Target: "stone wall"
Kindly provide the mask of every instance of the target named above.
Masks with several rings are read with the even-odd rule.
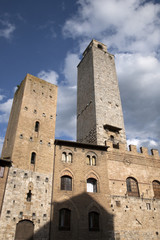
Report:
[[[5,194],[1,216],[0,225],[1,226],[0,237],[1,240],[14,240],[16,230],[16,226],[19,221],[26,219],[32,221],[34,224],[34,232],[39,232],[34,239],[41,240],[49,240],[49,224],[47,224],[50,220],[51,199],[52,183],[52,174],[44,174],[11,167],[9,173]],[[27,201],[27,194],[31,189],[31,201]],[[40,231],[43,226],[46,225],[45,231]]]

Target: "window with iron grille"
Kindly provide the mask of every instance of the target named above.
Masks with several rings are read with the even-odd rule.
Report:
[[[71,220],[71,211],[69,209],[65,208],[61,209],[60,208],[59,215],[59,230],[68,231],[70,230]]]
[[[153,187],[154,195],[155,198],[160,198],[160,182],[156,180],[155,179],[152,183]]]
[[[126,179],[127,191],[128,195],[130,196],[134,196],[139,197],[139,193],[138,184],[137,180],[131,177],[129,177]]]
[[[72,190],[72,178],[69,176],[65,176],[67,175],[61,177],[61,190],[73,191]]]
[[[89,231],[99,231],[99,213],[93,211],[88,213],[90,214],[88,215],[89,219]]]

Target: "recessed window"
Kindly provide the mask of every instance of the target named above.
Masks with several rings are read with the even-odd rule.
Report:
[[[20,134],[19,138],[20,136],[20,139],[23,139],[23,134]]]
[[[87,181],[87,192],[97,192],[97,180],[93,178],[88,178]]]
[[[40,125],[39,121],[36,121],[35,124],[35,132],[39,132],[39,129]]]
[[[36,154],[37,153],[33,152],[31,154],[31,164],[35,164],[36,158]]]
[[[61,179],[61,190],[73,191],[72,190],[72,178],[69,176],[62,176]]]
[[[90,152],[88,153],[87,154],[86,159],[87,165],[96,166],[96,155],[94,153]]]
[[[29,192],[27,194],[27,200],[26,198],[27,202],[31,202],[32,194],[30,189]]]
[[[59,230],[65,231],[69,231],[70,229],[70,227],[71,223],[70,225],[71,217],[71,211],[69,209],[63,208],[64,209],[60,209],[59,214]]]
[[[53,115],[50,115],[50,119],[53,119]]]
[[[62,155],[62,162],[72,163],[72,153],[70,152],[63,152]]]
[[[131,177],[129,177],[126,179],[127,191],[127,192],[129,196],[134,196],[139,197],[139,191],[138,184],[137,180]]]
[[[98,48],[102,50],[103,48],[104,47],[100,44],[96,45],[98,46]]]
[[[37,112],[37,110],[35,108],[34,111],[35,115]]]
[[[89,230],[92,231],[99,231],[99,213],[93,211],[91,212],[90,212],[88,216],[89,218]]]
[[[155,179],[152,183],[154,194],[155,199],[156,198],[160,198],[160,182],[156,180]]]

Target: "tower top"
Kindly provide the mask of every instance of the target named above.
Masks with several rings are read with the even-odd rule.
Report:
[[[107,52],[107,46],[104,44],[94,39],[92,39],[92,40],[87,47],[83,53],[83,58],[89,50],[89,49],[93,47],[93,46],[100,49],[105,52]]]

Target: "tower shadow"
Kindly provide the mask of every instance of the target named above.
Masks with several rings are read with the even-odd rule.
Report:
[[[114,237],[114,233],[113,214],[109,213],[105,208],[96,201],[95,197],[95,193],[83,193],[68,199],[67,194],[64,196],[65,200],[61,201],[57,201],[52,203],[52,221],[47,223],[34,234],[34,236],[27,239],[26,240],[69,240],[111,240],[115,239]],[[50,237],[47,236],[48,229],[50,229]],[[67,215],[66,213],[70,213]]]

